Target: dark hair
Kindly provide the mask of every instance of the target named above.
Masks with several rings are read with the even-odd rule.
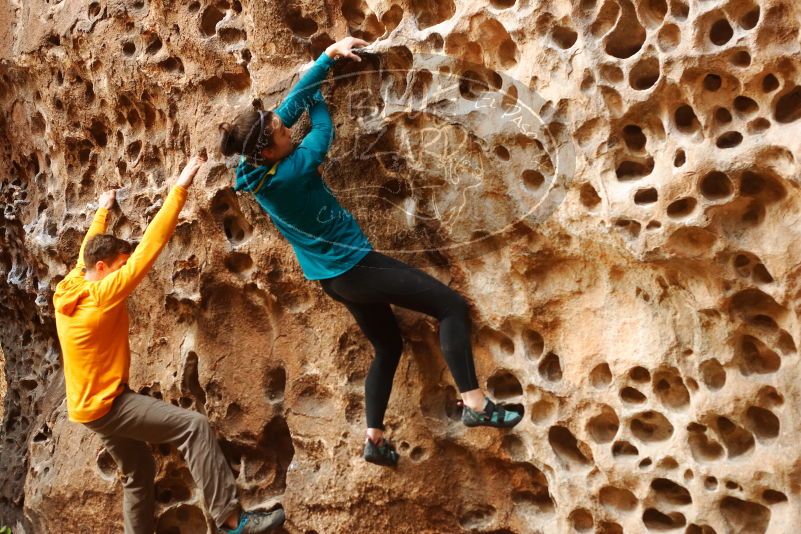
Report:
[[[84,249],[83,258],[87,269],[94,269],[95,265],[98,261],[103,261],[107,264],[111,264],[122,254],[130,254],[133,248],[131,244],[126,241],[109,234],[99,234],[90,238]]]
[[[224,123],[220,128],[222,133],[220,141],[220,151],[225,156],[230,156],[234,154],[240,154],[257,159],[261,150],[272,145],[273,141],[273,131],[272,127],[273,111],[260,111],[254,108],[250,108],[241,112],[233,123]]]

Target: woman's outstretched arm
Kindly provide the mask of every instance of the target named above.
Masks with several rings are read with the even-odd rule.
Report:
[[[297,83],[275,111],[285,126],[292,127],[303,112],[323,97],[320,91],[322,82],[326,78],[328,71],[334,60],[340,57],[348,57],[361,62],[361,58],[351,51],[355,47],[360,47],[368,45],[366,41],[352,37],[348,37],[331,45],[326,49]]]
[[[289,176],[300,176],[308,173],[315,169],[324,159],[333,138],[334,133],[333,124],[326,103],[320,94],[309,109],[311,128],[300,144],[282,163]]]

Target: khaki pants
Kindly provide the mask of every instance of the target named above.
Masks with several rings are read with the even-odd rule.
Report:
[[[196,412],[176,407],[171,404],[126,389],[114,402],[109,413],[97,420],[84,424],[88,428],[97,433],[124,476],[123,506],[125,534],[152,534],[155,530],[155,495],[154,480],[156,468],[150,449],[145,442],[158,444],[169,443],[176,445],[186,461],[195,483],[202,489],[206,506],[218,527],[235,511],[239,509],[234,478],[206,417]]]

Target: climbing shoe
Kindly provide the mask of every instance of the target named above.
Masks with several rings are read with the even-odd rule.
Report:
[[[219,532],[227,534],[265,534],[273,531],[273,529],[283,524],[285,519],[285,515],[282,508],[278,508],[269,512],[261,511],[243,511],[238,525],[235,529],[220,528]]]
[[[394,446],[387,440],[382,437],[378,444],[368,438],[365,443],[363,456],[366,461],[379,465],[390,467],[396,467],[400,456]]]
[[[501,404],[497,404],[486,397],[485,406],[483,411],[475,411],[466,405],[462,404],[462,422],[469,427],[486,426],[502,428],[511,428],[518,424],[522,419],[522,414],[507,409]]]

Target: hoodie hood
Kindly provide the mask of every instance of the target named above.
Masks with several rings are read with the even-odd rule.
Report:
[[[56,312],[66,315],[71,316],[82,299],[89,295],[87,283],[82,275],[78,275],[63,279],[57,286],[53,297],[53,301]]]
[[[236,179],[234,187],[235,191],[255,192],[266,183],[270,178],[264,174],[274,175],[277,169],[278,162],[271,167],[265,166],[253,166],[243,155],[236,169]]]

